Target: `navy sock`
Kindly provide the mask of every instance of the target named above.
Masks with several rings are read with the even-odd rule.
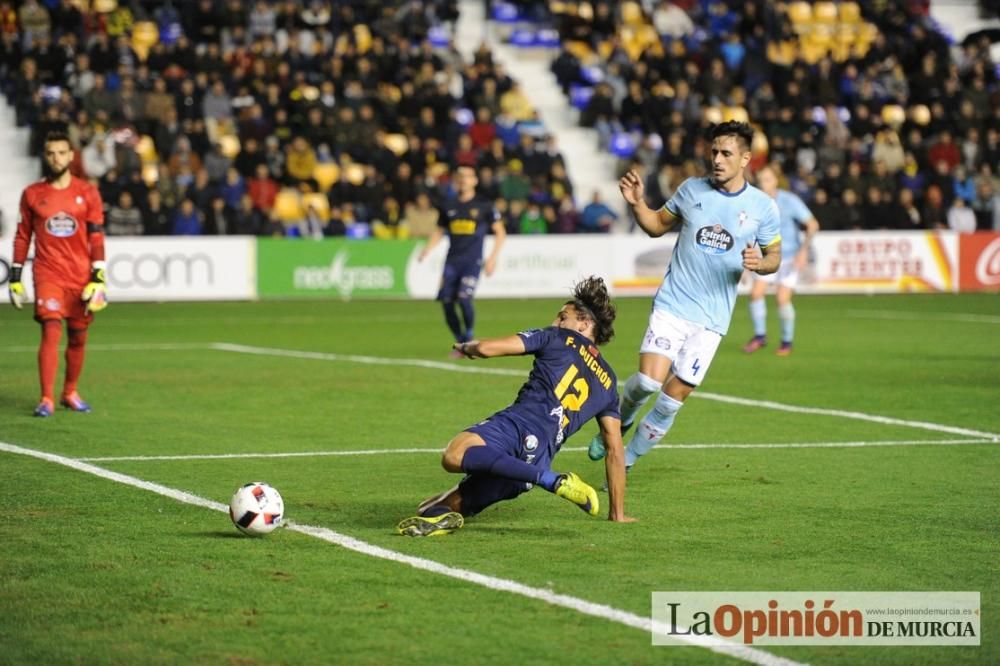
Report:
[[[459,298],[458,303],[462,312],[462,316],[465,325],[465,329],[463,341],[471,341],[473,337],[474,318],[475,318],[473,303],[472,298]]]
[[[467,449],[462,460],[462,468],[464,472],[485,474],[539,485],[553,493],[559,475],[547,470],[542,470],[505,452],[486,446],[472,446]]]
[[[452,511],[452,509],[445,505],[438,504],[430,506],[423,510],[420,514],[423,517],[430,518],[439,516]]]
[[[456,310],[454,301],[444,301],[442,304],[444,311],[446,322],[456,341],[461,342],[465,341],[463,335],[461,324]]]

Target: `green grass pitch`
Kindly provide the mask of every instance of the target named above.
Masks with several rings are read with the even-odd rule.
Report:
[[[750,334],[743,298],[706,381],[682,410],[665,448],[653,451],[632,473],[625,506],[635,525],[608,524],[540,490],[487,510],[454,536],[424,540],[396,537],[391,528],[425,497],[454,484],[433,452],[393,453],[393,449],[440,449],[456,432],[510,403],[528,370],[528,358],[452,362],[440,308],[432,302],[310,302],[112,305],[93,325],[81,392],[95,407],[89,416],[59,410],[47,421],[30,417],[37,397],[37,328],[27,313],[0,307],[0,442],[72,458],[383,451],[375,454],[92,461],[92,465],[224,503],[241,483],[264,479],[282,491],[290,521],[325,528],[391,551],[575,597],[647,618],[653,590],[950,590],[982,592],[983,634],[980,648],[773,647],[770,654],[812,664],[1000,664],[1000,442],[936,426],[1000,434],[1000,299],[997,295],[799,297],[796,350],[788,359],[773,355],[778,326],[771,302],[772,346],[749,357],[739,350]],[[223,514],[36,458],[0,451],[0,664],[312,664],[573,663],[588,664],[739,663],[701,648],[652,647],[648,633],[606,619],[363,554],[287,529],[256,540],[239,535]],[[550,323],[560,300],[479,301],[477,333],[485,338]],[[633,372],[650,302],[646,299],[620,299],[617,337],[604,351],[622,380]],[[599,485],[604,468],[585,459],[590,428],[570,440],[554,465]],[[512,375],[455,372],[412,364],[359,362],[350,355],[512,370]],[[828,413],[798,413],[718,400],[713,395],[834,410]],[[226,351],[218,343],[318,353],[292,357]],[[931,429],[845,417],[846,411],[932,424]],[[747,444],[788,444],[779,448],[738,448]],[[816,447],[846,441],[865,445]]]

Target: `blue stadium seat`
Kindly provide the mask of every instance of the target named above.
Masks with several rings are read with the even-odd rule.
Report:
[[[450,36],[447,29],[443,26],[437,26],[430,27],[428,31],[428,40],[432,46],[440,48],[447,47],[450,40]]]
[[[371,226],[367,223],[357,222],[346,226],[346,237],[353,239],[366,239],[371,237]]]
[[[537,45],[544,48],[560,48],[561,43],[558,31],[553,29],[540,29],[536,36]]]
[[[510,42],[513,46],[521,48],[529,48],[537,45],[537,40],[535,30],[523,28],[518,28],[513,31],[510,37]]]
[[[637,148],[637,144],[635,138],[631,133],[625,132],[616,132],[612,137],[610,143],[610,152],[617,157],[624,159],[628,159],[633,156]]]
[[[517,6],[511,3],[499,2],[493,5],[492,16],[493,20],[502,23],[515,23],[519,20]]]
[[[589,65],[580,68],[580,72],[585,81],[591,84],[597,84],[604,80],[604,72],[599,66]]]
[[[594,92],[594,88],[590,86],[583,86],[576,84],[571,84],[570,89],[570,100],[573,107],[582,110],[586,107]]]

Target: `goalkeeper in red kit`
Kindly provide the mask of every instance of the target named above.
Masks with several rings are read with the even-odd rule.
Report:
[[[90,407],[77,393],[77,385],[84,361],[87,332],[94,313],[106,308],[103,204],[98,190],[86,181],[72,176],[68,169],[74,155],[67,133],[51,131],[45,138],[43,155],[45,178],[25,188],[20,201],[20,216],[14,241],[13,261],[9,286],[11,303],[20,310],[28,299],[21,276],[33,236],[35,241],[33,268],[35,307],[35,318],[43,329],[38,353],[41,399],[33,414],[39,417],[50,417],[55,410],[54,393],[63,320],[67,324],[68,342],[65,353],[66,369],[60,404],[76,412],[90,412]]]

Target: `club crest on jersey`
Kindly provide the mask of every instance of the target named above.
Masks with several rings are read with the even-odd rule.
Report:
[[[78,226],[77,220],[70,214],[60,211],[47,219],[45,223],[45,229],[51,235],[63,238],[72,236],[76,233]]]
[[[695,240],[699,248],[705,253],[718,255],[726,253],[734,247],[735,241],[731,234],[720,224],[702,227],[695,233]]]
[[[738,223],[741,228],[748,219],[749,219],[746,211],[740,211],[738,218]]]
[[[85,202],[84,201],[83,197],[78,195],[75,199],[76,204],[81,205]]]
[[[47,298],[43,303],[45,308],[50,311],[58,311],[61,309],[61,305],[60,301],[54,298]]]
[[[535,451],[538,445],[538,440],[536,436],[529,434],[524,439],[524,449],[529,452]]]

